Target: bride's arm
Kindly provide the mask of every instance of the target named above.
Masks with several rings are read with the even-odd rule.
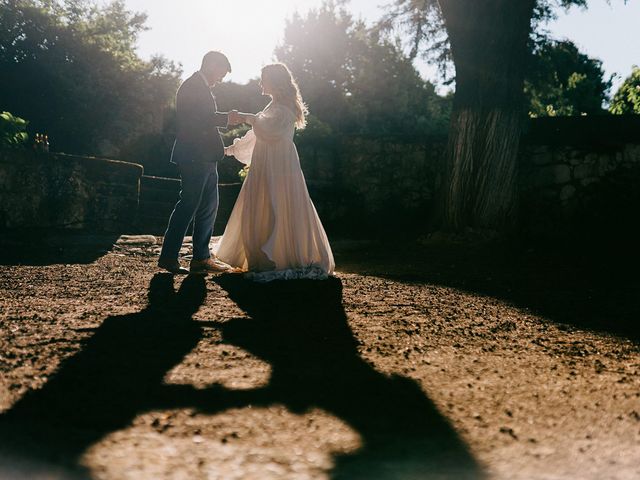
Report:
[[[279,140],[284,136],[288,135],[293,124],[292,114],[284,107],[274,105],[266,110],[255,115],[249,114],[243,114],[245,121],[251,125],[256,136],[262,140],[269,141]]]
[[[225,155],[233,156],[243,164],[250,165],[252,153],[256,142],[256,138],[253,130],[249,130],[243,137],[234,139],[233,144],[225,148]]]

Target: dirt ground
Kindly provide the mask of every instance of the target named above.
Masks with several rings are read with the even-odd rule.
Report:
[[[640,284],[637,260],[613,251],[612,257],[596,257],[588,250],[570,254],[526,247],[454,245],[428,241],[334,241],[337,276],[324,282],[305,281],[253,284],[237,274],[173,277],[154,268],[158,247],[153,237],[122,238],[114,248],[110,237],[50,240],[35,248],[14,239],[0,256],[0,478],[5,479],[468,479],[640,479]]]

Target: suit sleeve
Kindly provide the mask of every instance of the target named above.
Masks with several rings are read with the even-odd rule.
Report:
[[[224,112],[214,112],[211,107],[211,103],[207,97],[208,91],[204,88],[198,88],[191,84],[189,87],[179,92],[176,101],[176,109],[179,123],[185,131],[199,131],[203,128],[210,128],[223,127],[227,125],[228,115]]]
[[[217,111],[213,114],[213,118],[212,120],[213,126],[218,127],[226,127],[228,122],[228,113],[224,112],[217,112]]]

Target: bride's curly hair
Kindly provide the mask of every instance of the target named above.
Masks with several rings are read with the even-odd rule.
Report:
[[[273,63],[262,68],[262,78],[268,78],[274,92],[274,97],[280,102],[291,108],[295,114],[296,118],[295,127],[302,130],[306,125],[306,117],[308,110],[303,100],[298,86],[289,68],[284,63]]]

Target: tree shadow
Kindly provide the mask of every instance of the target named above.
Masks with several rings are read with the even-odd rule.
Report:
[[[351,264],[345,271],[369,274],[403,282],[442,285],[496,298],[526,309],[550,321],[569,326],[603,332],[627,338],[636,343],[640,343],[640,304],[638,300],[640,259],[636,246],[620,241],[616,243],[577,241],[569,243],[550,242],[525,243],[519,241],[481,244],[458,244],[396,245],[380,244],[366,250],[337,253],[337,261]]]
[[[5,478],[29,478],[37,472],[46,472],[61,467],[66,475],[75,473],[83,477],[88,475],[77,463],[84,451],[108,433],[126,427],[140,412],[152,409],[166,373],[183,359],[200,341],[202,327],[191,318],[206,299],[206,287],[204,278],[190,275],[183,282],[178,292],[174,291],[172,275],[161,273],[153,277],[148,291],[149,304],[146,309],[138,313],[107,318],[86,342],[79,353],[63,362],[55,373],[41,389],[30,391],[9,410],[0,416],[0,458],[4,457],[3,468],[21,467]]]
[[[231,299],[252,318],[228,321],[221,326],[224,341],[238,346],[267,361],[272,367],[271,381],[264,389],[244,393],[253,404],[281,403],[294,412],[304,412],[313,408],[323,409],[349,424],[362,438],[362,450],[337,458],[332,478],[359,479],[433,479],[438,478],[477,479],[484,475],[458,434],[413,380],[396,375],[388,376],[381,373],[359,356],[357,349],[357,341],[350,330],[342,303],[342,285],[340,279],[332,278],[326,281],[277,281],[262,285],[247,281],[236,275],[222,275],[215,280],[227,291]]]
[[[40,266],[62,264],[90,264],[110,251],[120,234],[101,234],[78,231],[55,231],[48,229],[29,229],[20,231],[4,232],[0,235],[0,265],[19,265]]]

